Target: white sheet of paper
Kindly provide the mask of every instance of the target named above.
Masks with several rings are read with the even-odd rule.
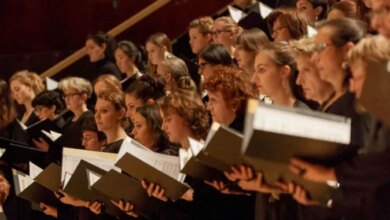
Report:
[[[62,180],[62,184],[63,188],[65,188],[72,176],[73,175],[67,172],[65,172],[63,182]]]
[[[204,149],[205,145],[204,143],[197,141],[191,138],[189,138],[190,148],[192,154],[194,155],[198,155],[200,151]]]
[[[228,8],[229,13],[232,19],[237,23],[242,19],[248,15],[244,12],[236,8],[229,5]]]
[[[127,149],[129,150],[125,153],[128,153],[134,156],[153,167],[162,172],[181,182],[184,181],[185,175],[180,173],[179,157],[175,156],[172,156],[154,152],[150,150],[146,150],[141,148],[134,147]]]
[[[114,165],[117,154],[111,153],[91,151],[78,149],[68,148],[64,148],[63,151],[62,165],[61,176],[61,181],[64,183],[65,173],[73,174],[80,161],[83,160],[96,166],[106,171],[114,168]]]
[[[29,164],[29,174],[32,179],[35,179],[36,177],[37,176],[44,170],[30,161]]]
[[[115,163],[121,158],[128,152],[130,152],[132,148],[140,148],[148,151],[152,151],[150,149],[146,147],[129,137],[126,137],[122,143],[122,144],[116,158]]]
[[[55,141],[62,136],[62,134],[51,130],[48,132],[44,130],[41,130],[41,132],[45,135],[51,140],[54,142]]]
[[[87,172],[88,184],[88,188],[92,188],[90,187],[95,184],[102,176],[103,175],[98,174],[95,172],[88,169],[85,171]]]
[[[18,124],[20,125],[23,130],[27,130],[28,127],[23,123],[19,120],[17,119]]]
[[[273,9],[270,7],[261,2],[259,2],[259,8],[261,17],[264,19],[271,13],[272,13]]]
[[[313,27],[309,25],[307,25],[307,29],[308,37],[315,37],[317,34],[317,30]]]
[[[0,148],[0,158],[3,156],[6,151],[6,149],[2,148]]]
[[[286,134],[294,136],[302,137],[334,142],[344,144],[350,144],[351,124],[350,118],[346,122],[334,121],[328,119],[290,112],[285,111],[264,106],[258,106],[254,117],[253,124],[254,129],[277,133]]]
[[[20,173],[17,174],[18,177],[20,192],[24,191],[25,189],[33,183],[34,183],[34,181],[29,175],[25,175]]]
[[[179,158],[180,170],[182,170],[186,164],[191,158],[192,157],[192,153],[191,153],[190,149],[186,150],[182,148],[180,148],[179,151]]]
[[[58,82],[54,80],[49,77],[47,77],[46,80],[46,86],[47,90],[53,90],[57,89],[59,84]]]

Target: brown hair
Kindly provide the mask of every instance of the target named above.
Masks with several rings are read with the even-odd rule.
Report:
[[[19,71],[12,75],[9,81],[10,82],[11,82],[16,80],[30,88],[34,91],[35,95],[36,95],[43,91],[44,89],[44,85],[42,80],[38,75],[37,73],[28,71],[29,70],[21,70],[23,71]]]
[[[199,139],[205,139],[207,135],[208,131],[210,125],[209,114],[200,97],[196,92],[184,91],[179,92],[173,92],[158,100],[158,105],[161,111],[167,111],[168,109],[172,109],[188,123],[189,129],[194,136]]]
[[[257,28],[251,28],[253,29],[244,30],[236,36],[235,43],[237,45],[242,45],[245,50],[254,52],[260,50],[265,44],[269,43],[269,40],[267,35],[261,30]]]
[[[313,38],[310,38],[306,37],[299,40],[297,40],[289,41],[289,45],[294,56],[295,57],[300,56],[302,55],[311,57],[315,51],[315,48],[316,46]]]
[[[218,18],[213,22],[219,22],[223,24],[223,29],[226,30],[230,31],[237,34],[241,32],[243,30],[231,17],[227,16],[223,16]]]
[[[291,37],[294,39],[299,39],[304,36],[307,35],[307,27],[308,23],[306,19],[299,13],[297,11],[295,8],[278,8],[273,11],[267,18],[267,22],[269,31],[271,34],[273,31],[273,27],[275,23],[280,18],[280,22],[287,28],[289,32]]]
[[[346,17],[351,18],[358,19],[358,12],[356,2],[347,0],[343,0],[332,5],[328,12],[328,14],[333,10],[338,10],[342,12]]]
[[[122,89],[121,83],[114,75],[110,74],[105,74],[101,75],[94,81],[93,86],[97,85],[95,84],[101,81],[107,84],[109,88],[109,90],[112,90],[120,92]]]
[[[105,91],[101,93],[96,97],[99,99],[101,99],[109,102],[113,104],[116,111],[122,111],[120,110],[126,111],[126,106],[124,98],[123,93],[119,91],[112,90],[110,91]]]
[[[151,43],[159,47],[164,48],[165,48],[167,52],[172,52],[172,44],[170,39],[166,34],[161,32],[158,32],[151,35],[147,38],[146,43]],[[152,64],[148,59],[147,70],[146,68],[146,73],[152,74],[152,75],[156,73],[156,70],[157,66]]]
[[[188,29],[197,28],[202,35],[212,34],[212,30],[213,22],[214,22],[212,18],[208,16],[204,16],[196,19],[190,22]]]
[[[213,69],[213,73],[202,83],[202,89],[210,91],[220,91],[227,105],[233,107],[237,107],[236,115],[244,113],[246,104],[249,98],[256,98],[258,95],[257,90],[254,84],[250,82],[249,76],[246,72],[241,69],[219,65]]]
[[[11,96],[11,92],[9,87],[6,81],[0,79],[0,131],[1,131],[10,123],[16,118],[16,112],[13,100]]]

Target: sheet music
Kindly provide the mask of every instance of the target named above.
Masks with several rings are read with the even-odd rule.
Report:
[[[92,171],[88,169],[86,169],[88,181],[88,188],[91,188],[93,184],[94,185],[102,176],[103,175],[97,174],[98,173]]]
[[[334,142],[345,144],[350,144],[351,128],[351,123],[350,119],[343,122],[324,118],[301,114],[294,112],[290,112],[279,109],[272,108],[259,105],[256,110],[253,125],[254,129],[283,134],[302,137]]]
[[[96,166],[106,171],[114,168],[114,165],[117,154],[101,152],[92,151],[76,149],[68,148],[64,148],[63,151],[62,165],[61,176],[61,181],[64,182],[65,173],[73,174],[80,161],[83,160]]]
[[[263,19],[267,19],[265,18],[268,17],[269,14],[272,13],[273,9],[270,7],[266,5],[261,2],[259,2],[259,4],[260,14]]]
[[[232,19],[237,23],[242,19],[248,15],[244,12],[236,8],[229,5],[228,8],[229,13]]]
[[[43,170],[43,169],[31,162],[29,162],[29,176],[33,179],[35,179]]]
[[[18,172],[17,174],[18,178],[17,177],[18,181],[20,192],[22,192],[29,186],[34,183],[34,181],[29,175],[23,174]]]
[[[115,163],[125,155],[126,153],[131,151],[131,148],[140,148],[148,151],[152,151],[150,149],[146,147],[129,137],[126,137],[122,143],[122,144],[118,153],[117,157],[115,161]]]
[[[59,138],[63,135],[62,134],[51,130],[48,132],[44,130],[41,130],[42,133],[47,136],[50,140],[54,142]]]
[[[46,77],[46,86],[47,90],[53,90],[57,89],[59,84],[58,82],[54,80],[49,77]]]
[[[309,25],[307,25],[307,29],[308,37],[313,37],[317,35],[317,30],[313,27]]]
[[[183,174],[180,173],[179,157],[162,154],[140,148],[133,147],[128,149],[128,153],[134,156],[153,167],[177,180],[182,182],[184,179]]]

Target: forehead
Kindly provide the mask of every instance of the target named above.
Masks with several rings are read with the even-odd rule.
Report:
[[[87,39],[86,41],[86,45],[89,46],[98,46],[95,41],[91,39]]]
[[[331,37],[333,32],[333,30],[329,27],[326,26],[319,29],[318,28],[318,32],[314,40],[317,43],[327,43],[331,41]]]
[[[259,52],[256,56],[255,62],[255,66],[261,65],[265,65],[273,63],[273,62],[269,56],[267,51],[261,51],[263,52]]]
[[[79,92],[77,89],[73,88],[66,88],[68,89],[64,89],[63,92],[65,94],[75,93]]]
[[[195,27],[194,28],[190,28],[189,30],[189,34],[192,35],[202,35],[199,29],[200,28]]]
[[[109,101],[99,98],[98,98],[96,102],[96,107],[111,107],[109,106],[113,107],[113,104]]]
[[[146,48],[149,49],[156,49],[161,48],[159,46],[152,42],[148,41],[147,43],[146,41]]]
[[[145,119],[140,113],[136,111],[135,114],[132,115],[133,119],[132,117],[133,121],[137,121],[140,122],[145,121]]]
[[[380,7],[390,6],[390,1],[388,0],[371,0],[371,5],[373,10],[382,8]]]
[[[83,130],[82,133],[83,136],[97,136],[97,132],[89,130]]]

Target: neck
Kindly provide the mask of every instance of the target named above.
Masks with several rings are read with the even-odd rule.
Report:
[[[25,103],[24,104],[24,108],[25,106],[26,113],[30,114],[34,109],[32,105],[32,102],[30,101]]]
[[[192,134],[188,135],[185,135],[185,138],[181,141],[180,142],[181,147],[186,150],[188,150],[190,146],[189,139],[187,138],[191,138],[198,141],[201,141]]]
[[[325,90],[321,93],[319,95],[317,101],[319,104],[323,104],[325,101],[329,99],[334,92],[334,90],[332,89],[329,89]]]
[[[223,122],[222,123],[222,124],[227,126],[231,125],[236,118],[236,114],[235,113],[231,115],[229,115],[229,117]]]
[[[127,135],[123,128],[119,125],[114,129],[107,131],[103,132],[106,134],[107,140],[107,144],[110,144],[123,139],[126,138]]]
[[[76,121],[84,112],[88,111],[88,109],[85,103],[84,104],[77,109],[76,109],[72,111],[74,115],[73,117],[73,121]]]
[[[293,107],[294,104],[296,100],[294,96],[291,93],[291,92],[284,89],[281,89],[279,93],[271,98],[273,102],[274,103],[280,105],[288,106],[289,107]]]
[[[129,78],[135,75],[139,71],[137,67],[133,65],[126,73],[127,78]]]

